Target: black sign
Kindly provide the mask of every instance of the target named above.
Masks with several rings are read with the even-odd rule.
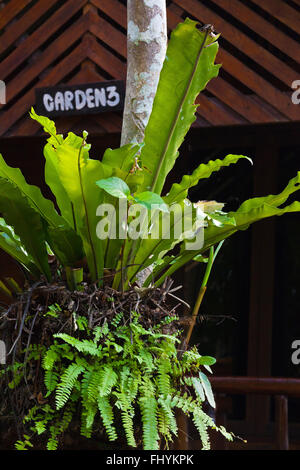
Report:
[[[88,83],[90,84],[39,88],[36,89],[36,113],[50,117],[89,114],[95,114],[123,109],[125,96],[125,87],[123,81],[108,81],[110,82]]]

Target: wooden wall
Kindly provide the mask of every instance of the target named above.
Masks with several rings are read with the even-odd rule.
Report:
[[[77,84],[112,79],[126,79],[126,0],[5,0],[0,3],[0,79],[5,81],[7,88],[7,104],[0,107],[0,136],[35,135],[40,132],[39,126],[28,118],[28,111],[35,102],[35,88],[60,84]],[[212,23],[221,34],[218,62],[223,64],[219,78],[212,81],[198,99],[200,105],[195,126],[212,126],[294,121],[300,118],[299,108],[291,103],[291,83],[299,77],[299,52],[300,12],[298,0],[197,0],[168,0],[168,24],[170,31],[187,16],[203,23]],[[122,115],[118,112],[107,115],[96,115],[85,120],[85,127],[91,133],[101,134],[120,131]],[[82,117],[58,119],[59,130],[83,130]]]

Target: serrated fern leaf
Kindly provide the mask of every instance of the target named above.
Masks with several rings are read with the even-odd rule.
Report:
[[[136,443],[134,435],[134,426],[133,421],[134,413],[134,409],[132,405],[132,400],[125,393],[121,393],[117,395],[119,399],[116,404],[121,410],[121,417],[123,426],[127,440],[128,446],[136,447]]]
[[[73,388],[80,374],[84,371],[84,367],[73,362],[64,372],[61,378],[61,382],[57,385],[56,390],[56,408],[59,409],[63,407],[67,401],[71,394]]]
[[[46,370],[50,370],[53,368],[54,364],[60,357],[58,353],[53,349],[50,347],[47,351],[43,357],[42,364],[43,368]]]
[[[89,402],[84,405],[86,409],[85,419],[86,429],[88,429],[92,428],[96,414],[98,410],[97,404]]]
[[[107,366],[100,372],[99,377],[100,377],[99,384],[99,396],[102,397],[109,395],[111,391],[113,386],[117,383],[118,376],[114,371],[112,367]]]
[[[113,410],[111,405],[107,396],[104,396],[100,397],[99,395],[98,400],[98,408],[106,431],[110,441],[112,441],[116,440],[118,436],[117,435],[115,427],[113,425],[114,419]]]
[[[47,450],[57,450],[58,446],[58,439],[55,437],[51,437],[48,439],[47,446]]]
[[[69,335],[64,333],[59,333],[54,335],[54,337],[60,338],[68,344],[69,344],[74,347],[80,352],[89,354],[93,356],[97,356],[101,353],[99,348],[93,341],[89,340],[80,340]]]
[[[176,436],[177,436],[178,432],[178,429],[176,419],[173,412],[172,407],[171,396],[169,395],[166,399],[160,398],[159,398],[158,402],[160,406],[159,411],[160,411],[160,415],[161,423],[159,420],[160,426],[160,431],[163,435],[168,433],[162,431],[163,426]]]
[[[162,396],[166,396],[171,393],[170,392],[170,377],[169,375],[171,366],[170,365],[170,361],[167,357],[163,356],[162,356],[159,361],[158,366],[158,391]]]
[[[157,417],[157,399],[153,396],[151,397],[141,397],[139,401],[140,411],[141,409],[143,432],[143,441],[145,450],[159,450],[159,439]]]
[[[208,424],[207,422],[205,413],[201,413],[197,410],[194,410],[193,415],[193,419],[192,417],[193,422],[199,433],[200,438],[202,443],[202,450],[209,450],[210,448],[210,442],[209,435],[207,430],[208,428]]]
[[[48,397],[55,389],[58,383],[58,373],[57,373],[52,370],[46,370],[44,377],[44,382],[47,389],[47,392],[46,397]]]

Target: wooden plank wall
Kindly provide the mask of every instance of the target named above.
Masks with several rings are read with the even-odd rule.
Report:
[[[112,79],[126,79],[126,0],[7,0],[0,3],[0,79],[5,81],[7,88],[7,104],[0,107],[0,136],[18,136],[34,135],[40,132],[39,127],[28,118],[28,111],[35,102],[35,88],[60,84],[77,84]],[[300,117],[299,107],[291,102],[291,83],[299,78],[300,66],[299,34],[300,30],[300,8],[298,0],[179,0],[168,1],[168,26],[171,31],[187,16],[204,24],[211,23],[221,35],[218,62],[223,64],[219,78],[212,81],[198,99],[199,106],[196,126],[210,126],[256,124],[275,122],[298,121]],[[85,121],[85,128],[94,134],[119,132],[121,128],[121,112],[89,117]],[[58,118],[59,130],[82,129],[82,117]]]

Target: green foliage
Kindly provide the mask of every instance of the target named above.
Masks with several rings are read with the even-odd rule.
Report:
[[[76,330],[77,337],[62,333],[56,334],[53,344],[44,352],[42,362],[44,373],[45,396],[50,400],[46,405],[35,405],[25,418],[25,422],[34,424],[30,429],[34,435],[47,435],[47,449],[57,449],[62,435],[76,417],[79,410],[81,415],[81,434],[89,439],[101,424],[105,430],[109,440],[114,441],[121,437],[125,438],[128,445],[133,447],[137,446],[136,421],[140,416],[142,427],[143,449],[158,450],[161,438],[167,448],[178,432],[175,416],[176,407],[192,417],[203,441],[204,448],[208,445],[207,428],[216,428],[214,422],[203,412],[202,407],[205,397],[200,398],[191,381],[197,381],[201,388],[199,377],[201,363],[213,363],[213,359],[200,355],[195,348],[184,353],[180,360],[177,355],[177,335],[168,335],[161,332],[164,325],[171,322],[170,318],[149,329],[144,327],[138,314],[132,312],[130,321],[126,320],[122,313],[117,314],[108,327],[107,323],[92,330]],[[206,398],[211,398],[205,389]]]
[[[30,441],[30,437],[26,435],[24,435],[24,438],[25,439],[16,441],[15,446],[16,450],[20,450],[24,451],[25,450],[30,450],[27,448],[32,448],[33,446],[31,442]]]
[[[113,288],[124,291],[137,282],[142,289],[151,285],[160,286],[167,277],[192,260],[207,263],[207,277],[214,258],[206,258],[206,252],[235,233],[262,219],[300,210],[300,202],[285,205],[290,195],[300,188],[300,171],[278,195],[248,199],[236,212],[224,213],[222,203],[211,201],[192,202],[187,199],[189,189],[214,172],[248,158],[242,155],[231,155],[198,166],[191,175],[184,175],[179,183],[174,183],[168,194],[163,194],[164,184],[178,156],[180,147],[195,117],[197,96],[218,73],[219,65],[214,64],[218,49],[217,36],[210,31],[199,30],[196,22],[186,19],[171,35],[150,118],[145,130],[144,143],[133,143],[114,150],[107,149],[101,162],[90,158],[86,130],[79,137],[70,131],[66,136],[57,134],[55,123],[31,110],[31,118],[39,122],[49,136],[44,149],[45,165],[45,181],[55,198],[56,206],[42,195],[40,189],[27,183],[20,170],[7,165],[0,155],[0,247],[21,264],[33,279],[45,278],[51,282],[51,272],[48,254],[54,254],[58,265],[57,271],[71,291],[82,289],[82,284],[101,284],[105,276],[110,279]],[[87,318],[73,314],[75,334],[57,333],[46,351],[31,346],[25,354],[38,361],[43,352],[42,363],[47,404],[33,406],[24,421],[31,424],[32,436],[24,435],[24,440],[16,443],[18,449],[29,449],[34,436],[47,435],[47,450],[59,449],[61,435],[69,428],[79,409],[81,416],[81,434],[90,438],[101,423],[111,441],[124,437],[129,446],[137,446],[135,421],[141,420],[144,449],[158,449],[160,440],[167,446],[178,432],[175,416],[176,409],[180,409],[192,419],[199,433],[204,449],[209,447],[208,428],[216,429],[229,439],[233,437],[221,427],[217,429],[214,422],[203,410],[203,401],[215,405],[210,383],[202,369],[209,371],[215,359],[199,354],[195,348],[186,351],[179,360],[176,347],[180,342],[176,335],[164,335],[161,330],[173,320],[169,316],[160,324],[147,329],[134,311],[126,321],[122,312],[114,317],[110,324],[105,321],[90,331]],[[116,232],[119,236],[103,239],[96,233],[99,222],[98,207],[109,202],[118,217],[120,202],[124,202],[128,219],[125,224],[126,239],[120,235],[124,224],[117,216]],[[14,389],[24,377],[26,364],[15,363],[9,371],[14,375],[8,386]],[[187,249],[187,242],[198,233],[200,227],[204,232],[204,242],[199,249]],[[141,225],[140,239],[132,238],[129,228],[131,221]],[[61,315],[60,307],[53,305],[46,314],[51,321]],[[187,207],[191,208],[189,215],[190,229],[186,230],[182,223],[182,214]],[[146,211],[141,219],[130,212],[135,202]],[[10,295],[9,289],[0,281],[0,289]],[[170,235],[164,230],[171,220]],[[149,222],[148,217],[153,211],[155,218]],[[123,428],[118,427],[117,417]]]
[[[145,131],[144,145],[141,151],[141,162],[150,170],[145,173],[142,189],[152,191],[161,194],[166,177],[173,166],[178,155],[178,150],[183,141],[185,136],[194,120],[197,107],[194,103],[197,96],[205,87],[210,80],[218,75],[219,66],[214,64],[215,59],[218,49],[217,36],[209,35],[197,29],[195,22],[188,19],[183,23],[178,25],[173,32],[167,49],[166,58],[162,69],[150,119]]]
[[[291,181],[280,195],[251,199],[242,204],[238,210],[229,214],[223,211],[223,204],[205,203],[201,208],[188,200],[188,191],[202,179],[210,176],[214,172],[248,157],[241,155],[231,155],[198,166],[191,175],[184,175],[180,183],[174,183],[168,194],[161,196],[165,181],[178,156],[178,150],[195,117],[195,99],[209,81],[218,75],[219,66],[214,63],[218,49],[217,36],[210,31],[198,30],[196,22],[187,19],[175,29],[171,36],[150,118],[145,130],[144,142],[140,144],[129,144],[117,149],[107,149],[101,162],[89,157],[90,146],[87,142],[87,131],[80,137],[70,132],[65,136],[57,134],[55,123],[31,110],[31,118],[36,120],[50,136],[44,150],[45,164],[45,180],[56,200],[58,211],[50,200],[44,198],[39,188],[28,184],[19,169],[8,166],[0,155],[0,210],[3,216],[0,220],[0,246],[26,268],[34,278],[43,274],[49,281],[51,277],[47,253],[50,248],[60,264],[59,273],[64,273],[70,290],[80,290],[82,281],[88,276],[89,281],[103,282],[104,269],[111,270],[112,286],[126,290],[136,280],[147,286],[153,281],[159,286],[166,277],[191,260],[205,261],[202,255],[210,247],[257,221],[272,216],[300,210],[298,201],[281,208],[290,193],[299,189],[299,175]],[[125,229],[117,218],[116,235],[103,239],[98,237],[97,228],[100,221],[97,209],[101,204],[110,203],[118,215],[119,200],[124,200],[129,215],[130,208],[135,202],[143,206],[147,214],[139,222],[137,214],[129,216]],[[204,218],[204,246],[194,250],[186,250],[186,240],[196,234]],[[191,228],[187,233],[181,225],[182,212],[187,205],[192,205]],[[141,223],[141,237],[137,240],[131,237],[131,231],[127,230],[127,239],[119,233],[128,229],[130,222]],[[172,232],[168,237],[164,231],[165,223],[173,212]],[[170,252],[178,244],[180,248],[178,255],[170,257]],[[157,216],[151,223],[146,216],[152,214],[155,207]],[[151,264],[149,279],[142,273]]]

